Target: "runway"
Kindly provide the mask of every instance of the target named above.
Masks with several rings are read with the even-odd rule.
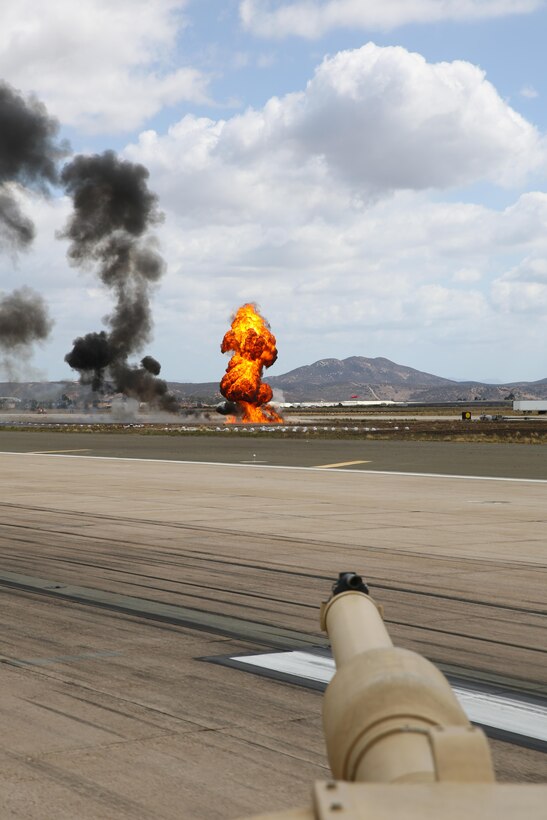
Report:
[[[3,477],[0,580],[4,613],[0,700],[5,740],[0,756],[0,782],[12,816],[40,817],[41,800],[64,806],[58,817],[179,817],[181,803],[190,806],[188,817],[231,817],[307,803],[312,780],[327,776],[320,726],[320,694],[203,661],[199,659],[326,645],[318,624],[318,608],[340,568],[361,571],[386,609],[386,620],[395,643],[422,652],[468,684],[506,687],[520,696],[543,697],[547,688],[545,635],[547,596],[545,548],[547,484],[536,480],[503,481],[369,472],[358,467],[324,468],[319,465],[353,460],[334,448],[310,470],[255,465],[191,463],[146,458],[117,460],[76,454],[0,454]],[[494,741],[495,762],[502,779],[544,779],[545,754]]]
[[[547,451],[543,445],[410,441],[399,441],[287,438],[253,438],[251,433],[238,438],[208,435],[160,435],[143,433],[72,433],[49,431],[9,431],[0,428],[0,452],[35,452],[108,457],[211,462],[252,465],[313,467],[343,463],[348,464],[347,469],[361,470],[410,472],[472,476],[525,478],[547,480]]]

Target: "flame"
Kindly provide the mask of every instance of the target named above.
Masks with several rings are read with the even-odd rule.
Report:
[[[255,305],[248,303],[240,307],[234,317],[230,330],[225,334],[221,346],[221,352],[234,351],[220,385],[221,394],[229,401],[236,403],[242,410],[242,422],[267,423],[279,423],[283,420],[269,404],[273,394],[271,387],[261,381],[263,369],[271,366],[277,359],[276,339],[270,330],[267,321],[259,314]],[[235,421],[235,417],[229,417],[228,423]]]

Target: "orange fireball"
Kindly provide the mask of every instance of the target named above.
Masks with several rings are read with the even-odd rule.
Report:
[[[259,314],[255,305],[249,303],[240,307],[235,315],[230,330],[225,334],[221,346],[221,352],[234,351],[220,385],[220,391],[227,400],[236,404],[241,408],[243,422],[268,423],[282,422],[282,419],[269,404],[273,394],[271,387],[261,381],[263,369],[271,366],[277,359],[276,339],[270,330],[267,321]]]

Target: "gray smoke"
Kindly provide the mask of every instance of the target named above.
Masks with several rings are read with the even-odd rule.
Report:
[[[8,246],[17,250],[28,246],[34,238],[35,233],[34,226],[31,220],[24,215],[12,194],[6,186],[0,186],[0,242],[3,247]]]
[[[151,291],[164,272],[165,265],[150,229],[162,220],[157,198],[148,188],[147,181],[149,174],[144,166],[119,159],[113,151],[107,151],[100,155],[77,156],[63,168],[61,179],[73,201],[74,210],[61,236],[70,240],[68,255],[72,264],[79,266],[94,266],[101,280],[115,296],[115,310],[104,319],[109,331],[92,332],[73,341],[73,349],[64,357],[68,364],[80,372],[81,382],[91,384],[94,390],[102,390],[107,379],[111,379],[116,390],[132,397],[157,404],[168,411],[177,409],[176,399],[168,393],[166,382],[156,377],[161,365],[150,357],[144,357],[140,366],[128,364],[128,356],[140,352],[151,336],[152,320],[150,304]]]
[[[50,185],[57,183],[57,163],[68,151],[66,143],[58,141],[59,124],[54,118],[50,117],[45,106],[32,96],[26,99],[4,81],[0,81],[0,239],[17,249],[28,247],[34,236],[34,227],[32,221],[22,213],[15,197],[16,186],[28,187],[46,194]]]
[[[38,293],[27,287],[23,287],[5,296],[0,297],[0,346],[5,350],[25,347],[36,341],[42,341],[46,339],[51,329],[53,323],[49,317],[45,301]]]
[[[26,361],[30,357],[32,343],[43,341],[48,337],[53,324],[49,316],[45,301],[38,293],[27,287],[23,287],[8,294],[0,297],[0,349],[4,354],[1,363],[3,369],[15,380],[20,372],[21,363]]]
[[[35,235],[34,224],[22,211],[17,200],[17,189],[25,187],[47,194],[49,186],[58,182],[57,163],[67,152],[67,144],[57,141],[59,126],[56,120],[50,117],[44,105],[33,97],[25,98],[4,81],[0,81],[0,249],[18,250],[29,246]],[[1,365],[15,377],[21,360],[29,359],[32,343],[46,339],[53,325],[43,298],[30,288],[24,287],[0,297],[0,349],[5,355]]]

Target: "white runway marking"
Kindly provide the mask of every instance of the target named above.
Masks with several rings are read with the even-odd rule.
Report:
[[[329,474],[334,475],[340,474],[365,475],[401,476],[414,477],[457,479],[479,481],[493,481],[519,483],[547,484],[547,479],[517,478],[508,477],[464,475],[440,473],[428,473],[381,470],[348,470],[341,468]],[[250,465],[238,463],[148,458],[141,458],[106,456],[85,456],[54,453],[50,454],[39,454],[46,458],[58,458],[119,461],[128,462],[197,465],[228,467],[236,469],[248,469]],[[273,470],[299,470],[309,472],[325,472],[324,468],[286,465],[260,465],[260,469]],[[22,452],[0,451],[0,457],[4,455],[29,456],[37,454],[33,452]]]
[[[498,729],[547,743],[547,703],[543,705],[520,699],[453,686],[453,690],[471,722]],[[241,663],[327,684],[335,674],[335,664],[332,658],[302,651],[284,652],[242,656],[234,656],[230,659]]]
[[[324,469],[337,468],[366,463],[371,463],[370,461],[360,460],[356,460],[354,461],[350,461],[331,464],[320,465],[316,465],[313,469]]]
[[[36,455],[45,455],[56,454],[73,453],[78,452],[76,453],[90,452],[90,448],[79,448],[77,449],[60,449],[44,451],[33,451],[27,454]]]

